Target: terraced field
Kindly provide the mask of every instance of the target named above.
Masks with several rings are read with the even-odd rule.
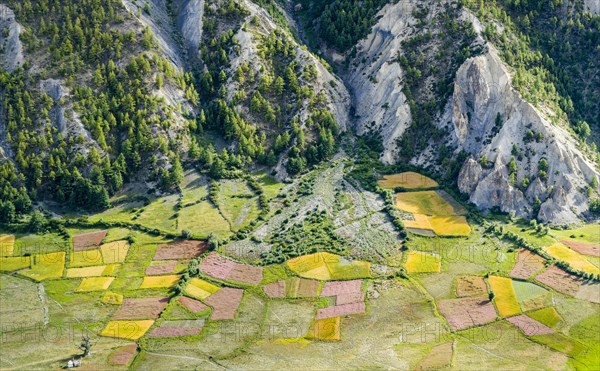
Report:
[[[88,329],[94,345],[92,358],[84,358],[85,366],[92,369],[207,368],[216,365],[228,368],[310,368],[317,364],[326,368],[460,369],[475,370],[483,361],[500,369],[518,369],[525,358],[527,367],[545,369],[594,364],[598,348],[594,335],[600,300],[600,285],[568,273],[535,254],[494,237],[478,224],[469,225],[463,208],[442,191],[422,191],[439,185],[415,183],[419,176],[411,174],[399,188],[420,190],[399,193],[402,207],[415,211],[414,220],[405,220],[406,227],[430,231],[429,237],[410,233],[408,239],[401,239],[387,215],[385,200],[345,178],[345,162],[339,161],[308,173],[302,186],[298,181],[284,186],[265,176],[258,177],[272,208],[265,218],[238,240],[220,240],[217,248],[197,239],[210,235],[226,238],[256,217],[256,194],[241,180],[221,181],[217,206],[208,201],[208,180],[188,173],[180,195],[172,199],[158,197],[136,211],[124,211],[123,204],[113,217],[146,224],[163,214],[157,228],[175,232],[184,227],[193,235],[179,238],[152,235],[126,228],[68,228],[68,239],[54,234],[28,235],[14,233],[14,248],[4,248],[0,263],[0,316],[14,324],[1,330],[3,345],[0,369],[17,363],[33,369],[40,365],[55,369],[64,366],[64,358],[77,357],[80,332],[75,332],[75,338],[59,337],[51,343],[27,343],[20,335],[32,324],[66,331],[73,320],[75,330]],[[271,265],[263,259],[278,236],[317,212],[327,220],[309,232],[327,229],[326,240],[314,240],[316,251],[298,249],[292,257]],[[562,259],[581,258],[593,265],[591,258],[564,244],[553,253]],[[545,237],[527,233],[544,248],[569,237],[552,233]],[[41,364],[38,355],[40,351],[49,356]],[[35,250],[47,242],[50,251]],[[590,233],[590,229],[583,229],[578,235]],[[302,244],[290,243],[293,249]]]

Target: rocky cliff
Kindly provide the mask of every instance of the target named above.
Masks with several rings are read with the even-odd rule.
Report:
[[[457,71],[453,91],[444,111],[434,120],[438,128],[447,132],[445,139],[437,143],[431,140],[426,150],[416,155],[410,162],[420,166],[436,166],[436,157],[440,145],[453,147],[455,155],[461,152],[469,154],[459,173],[458,186],[480,208],[486,210],[496,207],[505,212],[512,212],[521,217],[537,216],[542,221],[557,224],[572,224],[585,215],[588,208],[586,190],[594,177],[598,177],[598,170],[592,159],[587,158],[564,123],[550,123],[551,112],[544,112],[525,101],[513,87],[510,69],[501,61],[493,45],[487,44],[481,55],[468,59]],[[401,43],[415,32],[414,2],[400,2],[386,6],[379,14],[379,18],[370,35],[358,44],[356,57],[352,60],[347,79],[355,100],[356,116],[354,124],[359,135],[374,132],[382,135],[385,150],[382,155],[383,162],[392,163],[397,162],[398,141],[411,123],[411,110],[402,91],[406,73],[396,61],[398,53],[403,53]],[[484,42],[480,34],[484,27],[473,14],[463,9],[461,17],[463,21],[473,23],[479,42]],[[435,17],[437,9],[433,5],[428,17]],[[509,166],[513,157],[516,164],[516,171]]]

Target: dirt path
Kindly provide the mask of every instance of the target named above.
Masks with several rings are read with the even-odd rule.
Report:
[[[44,318],[43,323],[46,327],[49,323],[49,311],[47,297],[44,286],[41,282],[37,286],[37,291],[38,297],[42,306],[44,314]]]

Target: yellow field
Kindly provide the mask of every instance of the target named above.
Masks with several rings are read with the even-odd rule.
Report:
[[[140,289],[164,288],[169,288],[175,286],[182,276],[177,275],[166,275],[164,276],[145,276],[141,285],[140,284]]]
[[[100,249],[90,249],[92,250],[79,251],[75,251],[70,254],[70,267],[85,267],[102,265],[103,263],[102,254]]]
[[[129,248],[129,243],[126,241],[116,241],[109,243],[103,244],[100,248],[103,259],[104,264],[120,263],[124,262],[128,252]]]
[[[400,174],[385,175],[382,179],[377,182],[380,187],[386,189],[394,189],[400,187],[407,189],[412,189],[433,188],[438,186],[437,182],[423,175],[413,172],[398,173]]]
[[[461,205],[455,202],[449,202],[440,195],[443,193],[436,191],[420,191],[418,192],[404,192],[396,194],[396,206],[401,210],[415,214],[421,214],[437,216],[448,216],[465,214],[466,210]]]
[[[114,280],[114,277],[85,277],[82,281],[78,288],[77,287],[76,292],[88,292],[106,290]]]
[[[310,278],[320,280],[338,280],[364,278],[371,277],[370,270],[370,263],[362,261],[350,261],[340,256],[325,252],[321,252],[291,259],[287,261],[289,268],[301,277]]]
[[[427,215],[419,214],[413,214],[414,220],[404,220],[404,223],[405,227],[410,228],[420,229],[427,230],[433,230],[429,217]]]
[[[123,300],[123,295],[120,294],[107,291],[108,292],[105,292],[101,300],[103,303],[107,304],[118,305],[122,304]]]
[[[63,275],[66,255],[65,252],[57,252],[53,253],[32,255],[31,260],[31,268],[21,271],[20,274],[38,281],[47,280],[45,279],[61,278]]]
[[[501,317],[508,317],[522,313],[521,312],[518,301],[513,287],[512,280],[504,277],[490,276],[488,280],[491,290],[494,294],[494,301]]]
[[[14,252],[14,248],[15,236],[13,235],[0,235],[0,256],[4,257],[7,256],[12,256]]]
[[[408,254],[406,263],[405,264],[408,273],[420,273],[441,272],[441,261],[439,257],[434,255],[417,251],[410,251]]]
[[[193,278],[189,280],[189,281],[184,291],[184,293],[188,296],[201,300],[205,299],[219,290],[220,288],[206,281],[197,278]]]
[[[120,321],[110,321],[106,326],[100,335],[107,337],[123,338],[124,339],[136,340],[143,336],[154,323],[154,320],[139,320],[135,321],[127,320]]]
[[[340,317],[333,317],[335,318],[330,318],[318,320],[314,321],[306,337],[307,339],[326,340],[332,341],[337,340],[341,340],[341,336],[340,327],[341,321]]]
[[[469,235],[471,231],[471,229],[465,217],[463,216],[432,216],[428,218],[432,228],[432,229],[436,235],[441,236],[463,236],[465,237]]]
[[[106,268],[103,273],[104,276],[116,276],[121,266],[121,264],[110,264],[106,265]]]
[[[29,268],[31,263],[31,258],[27,256],[28,257],[0,257],[0,271],[11,272],[27,268]]]
[[[96,266],[76,268],[71,268],[67,269],[66,276],[68,278],[73,278],[94,277],[98,277],[103,275],[106,269],[107,265],[99,265],[101,266]]]
[[[575,269],[583,271],[587,273],[600,274],[600,269],[593,264],[580,254],[559,243],[556,243],[552,245],[545,248],[545,250],[548,254],[557,259],[568,263]]]

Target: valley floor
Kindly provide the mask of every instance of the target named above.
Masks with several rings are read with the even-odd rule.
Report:
[[[330,369],[353,368],[480,370],[482,366],[505,370],[530,369],[572,369],[591,370],[600,368],[600,343],[598,327],[600,312],[600,284],[565,272],[541,256],[521,248],[491,230],[490,225],[516,234],[553,257],[596,275],[600,265],[598,253],[599,228],[597,224],[570,231],[538,232],[534,226],[497,217],[477,223],[468,210],[429,178],[402,174],[382,186],[397,190],[395,205],[406,225],[419,223],[403,241],[380,195],[363,189],[349,174],[353,164],[343,156],[285,185],[265,175],[254,175],[258,189],[250,179],[222,180],[215,185],[196,173],[187,172],[181,194],[153,199],[130,189],[112,200],[115,207],[68,228],[69,239],[50,233],[42,235],[1,234],[0,283],[0,369],[59,369],[78,356],[82,335],[91,336],[91,355],[82,359],[84,369]],[[212,251],[204,240],[210,236],[227,241]],[[183,241],[165,237],[185,232],[195,240]]]

